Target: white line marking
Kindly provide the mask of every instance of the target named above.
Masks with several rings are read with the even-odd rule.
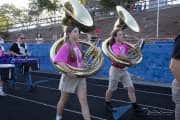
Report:
[[[141,90],[138,90],[136,89],[137,92],[147,93],[154,94],[167,96],[172,97],[172,95],[170,94],[166,94],[157,92],[153,92]],[[109,86],[107,85],[108,86],[96,84],[88,82],[88,84],[91,84],[95,86],[103,87],[107,88]],[[121,89],[125,89],[122,87],[118,87],[119,91]],[[55,79],[59,80],[60,79],[54,78],[47,78],[50,79]]]
[[[172,95],[168,94],[160,93],[156,92],[152,92],[140,90],[135,90],[138,92],[148,93],[153,94],[162,95],[172,97]],[[100,87],[104,87],[107,88],[108,86],[103,85],[99,85],[92,83],[87,83],[89,84]],[[123,88],[118,87],[119,91],[121,89],[125,89]]]
[[[164,108],[153,106],[141,104],[138,104],[145,107],[155,108],[157,109],[164,110],[174,112],[174,110]],[[37,87],[43,88],[51,90],[55,90],[58,91],[58,89],[54,88],[48,87],[37,85]],[[106,98],[100,96],[96,96],[91,94],[88,94],[87,96],[96,98],[101,99],[105,100],[104,99]],[[126,103],[130,103],[130,102],[122,100],[112,99],[112,101],[121,102]],[[17,82],[19,84],[23,84],[25,83]]]
[[[56,109],[56,106],[48,104],[34,100],[28,99],[21,97],[10,94],[8,94],[8,96],[14,98],[26,101],[37,104],[41,105],[55,109]],[[65,111],[72,112],[73,113],[82,115],[82,113],[78,111],[68,109],[64,109]],[[107,120],[93,115],[91,115],[91,117],[99,120]]]
[[[141,104],[138,104],[138,105],[151,108],[156,108],[157,109],[169,111],[174,112],[174,110],[164,108],[153,106]],[[128,102],[123,100],[112,99],[112,101],[121,102],[126,103],[130,103],[132,102]],[[92,95],[88,95],[88,96],[101,99],[106,99],[104,97],[96,96]]]

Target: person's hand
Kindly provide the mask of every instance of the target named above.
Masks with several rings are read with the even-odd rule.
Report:
[[[134,60],[130,61],[129,62],[129,66],[131,66],[136,64],[136,61],[132,61]]]
[[[87,76],[81,76],[83,75],[79,76],[81,75],[76,75],[76,77],[81,78],[85,78]]]
[[[72,78],[76,78],[77,76],[69,72],[68,72],[64,74],[66,74],[66,75]]]
[[[129,65],[126,67],[130,67],[134,64],[131,62],[129,62]]]

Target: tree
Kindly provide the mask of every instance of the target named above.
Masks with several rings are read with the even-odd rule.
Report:
[[[86,5],[88,1],[89,0],[79,0],[81,4],[82,3],[84,5]]]
[[[120,5],[126,8],[126,9],[130,9],[130,6],[136,2],[137,1],[139,0],[111,0],[117,4],[115,5]]]
[[[8,17],[4,15],[0,15],[0,32],[4,32],[7,31],[10,26],[11,26],[10,21]]]
[[[31,10],[33,10],[41,12],[44,10],[53,11],[57,10],[58,6],[58,1],[56,0],[30,0],[30,1],[29,5]],[[36,9],[31,9],[34,8]]]
[[[60,4],[60,2],[62,1],[54,0],[30,0],[29,6],[30,4],[30,7],[32,3],[36,9],[41,12],[43,11],[41,10],[55,11],[59,9],[60,7],[61,2]],[[80,2],[81,3],[85,5],[88,1],[89,0],[79,0]]]
[[[120,5],[126,8],[126,9],[130,9],[131,4],[133,4],[137,1],[139,0],[100,0],[100,3],[104,8],[109,9],[114,9],[116,5]]]
[[[0,33],[1,37],[5,39],[9,36],[8,32],[8,28],[11,26],[10,21],[10,20],[7,16],[0,14]]]
[[[29,18],[28,13],[27,15],[27,11],[23,10],[20,9],[15,7],[14,5],[5,4],[1,6],[0,7],[0,14],[3,15],[7,16],[11,21],[12,23],[10,24],[14,24],[24,22],[28,22]],[[28,21],[25,21],[26,20]]]
[[[116,5],[115,2],[114,2],[111,0],[100,0],[100,3],[105,10],[110,10],[116,7],[114,6]]]

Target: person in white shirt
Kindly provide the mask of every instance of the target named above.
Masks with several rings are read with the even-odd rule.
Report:
[[[27,44],[25,43],[25,39],[26,39],[24,34],[20,33],[21,34],[18,34],[16,38],[16,42],[12,44],[12,46],[10,48],[10,54],[14,56],[26,56],[27,54]]]

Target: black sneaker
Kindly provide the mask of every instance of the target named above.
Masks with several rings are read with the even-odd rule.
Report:
[[[105,108],[107,112],[113,112],[113,107],[111,103],[112,102],[105,102]]]
[[[133,103],[132,107],[134,112],[136,113],[147,114],[148,110],[148,109],[140,106],[135,103]]]

